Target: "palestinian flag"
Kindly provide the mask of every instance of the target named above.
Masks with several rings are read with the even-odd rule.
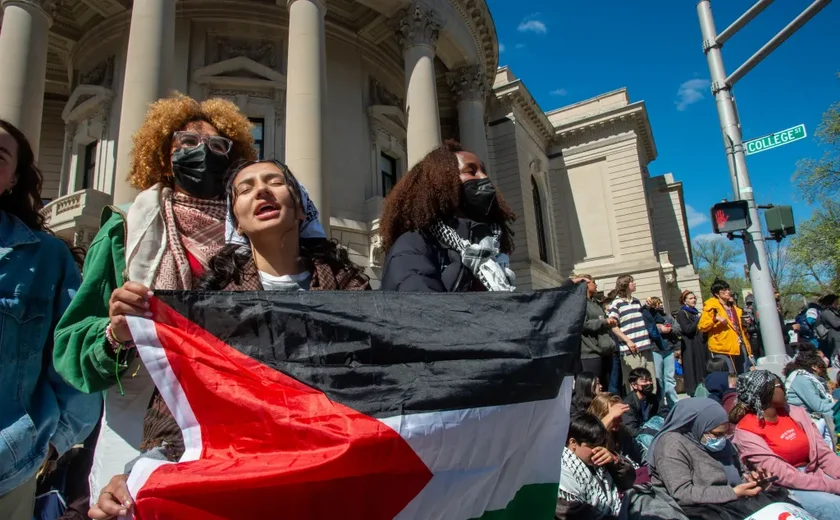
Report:
[[[363,519],[540,520],[553,518],[570,407],[571,373],[577,364],[585,304],[585,286],[569,286],[531,293],[420,294],[371,292],[158,292],[152,302],[154,321],[132,317],[129,322],[139,353],[184,434],[186,452],[178,464],[144,458],[135,465],[129,480],[137,519]]]

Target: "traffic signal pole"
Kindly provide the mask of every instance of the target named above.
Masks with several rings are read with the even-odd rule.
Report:
[[[709,0],[701,0],[696,4],[703,41],[703,49],[707,59],[710,72],[711,88],[715,98],[735,200],[745,200],[748,204],[751,224],[744,236],[745,253],[749,270],[749,275],[758,313],[761,334],[766,356],[758,361],[759,366],[780,374],[787,359],[781,325],[779,321],[764,239],[747,167],[740,122],[731,90],[733,85],[832,0],[816,0],[795,19],[727,78],[720,49],[726,41],[768,6],[774,0],[760,0],[719,35],[716,30]]]

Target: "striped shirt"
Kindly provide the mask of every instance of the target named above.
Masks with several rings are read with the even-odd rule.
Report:
[[[608,311],[609,317],[618,320],[620,329],[628,338],[634,342],[639,352],[652,348],[645,322],[641,312],[642,307],[638,299],[627,300],[623,298],[616,298],[611,304]],[[629,352],[629,348],[622,342],[620,345],[621,352],[625,353]]]

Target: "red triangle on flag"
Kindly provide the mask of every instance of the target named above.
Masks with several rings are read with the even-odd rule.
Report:
[[[155,470],[135,495],[135,516],[138,520],[161,519],[249,519],[268,518],[323,519],[392,519],[431,481],[432,473],[400,435],[378,420],[329,399],[325,394],[259,362],[228,345],[161,302],[153,298],[157,336],[166,353],[166,359],[202,432],[199,460],[161,466]],[[347,370],[325,366],[324,377],[328,381],[331,370]],[[370,387],[370,399],[376,400],[376,387]],[[173,393],[161,388],[162,395]]]

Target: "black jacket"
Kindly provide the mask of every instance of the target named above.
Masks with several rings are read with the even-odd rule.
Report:
[[[477,278],[463,265],[459,253],[443,246],[429,233],[422,231],[405,233],[398,238],[388,252],[383,268],[381,289],[387,291],[412,292],[462,292],[485,290]],[[492,233],[488,225],[464,219],[458,219],[448,222],[458,233],[463,238],[475,243]]]
[[[646,421],[642,415],[641,402],[633,390],[625,398],[623,402],[629,406],[629,410],[622,416],[622,423],[631,436],[635,437],[639,435]],[[647,398],[646,401],[648,405],[648,420],[658,415],[665,418],[669,412],[667,406],[660,406],[660,401],[661,389],[657,389],[657,393]]]

